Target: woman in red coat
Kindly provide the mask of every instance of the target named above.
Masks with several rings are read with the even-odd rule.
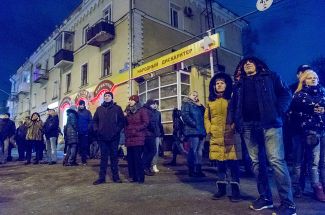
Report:
[[[129,99],[129,104],[126,108],[125,112],[127,123],[125,129],[125,138],[126,136],[125,144],[127,148],[127,156],[129,176],[132,182],[144,183],[144,168],[142,160],[143,148],[145,142],[146,136],[148,132],[149,116],[146,109],[141,107],[139,101],[139,97],[136,95],[132,95]]]

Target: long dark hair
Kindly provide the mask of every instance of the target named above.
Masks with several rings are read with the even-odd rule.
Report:
[[[246,76],[246,74],[244,70],[244,64],[248,61],[249,61],[254,63],[256,67],[256,71],[259,73],[260,72],[268,72],[270,71],[268,67],[263,61],[256,57],[252,56],[248,57],[246,57],[241,60],[238,64],[234,74],[234,77],[240,78],[237,76]]]

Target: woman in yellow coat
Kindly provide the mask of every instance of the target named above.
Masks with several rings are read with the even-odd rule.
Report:
[[[218,73],[210,80],[209,90],[210,92],[204,118],[206,132],[210,135],[210,147],[209,154],[210,160],[214,160],[217,161],[218,173],[218,179],[217,183],[218,191],[214,194],[213,199],[220,199],[226,196],[226,187],[228,183],[227,178],[227,169],[230,169],[231,175],[231,181],[230,181],[232,192],[231,201],[240,201],[239,180],[239,168],[237,160],[240,158],[240,149],[237,145],[234,136],[234,131],[230,114],[228,112],[228,105],[230,101],[232,92],[232,80],[230,76],[225,73]]]

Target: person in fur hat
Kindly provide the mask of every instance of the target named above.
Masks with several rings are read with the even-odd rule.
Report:
[[[231,174],[231,179],[230,183],[232,192],[231,201],[240,201],[239,182],[239,168],[237,160],[240,159],[240,147],[236,143],[234,136],[233,126],[231,123],[230,115],[228,113],[228,104],[232,94],[232,79],[227,73],[216,73],[210,82],[209,89],[209,101],[208,101],[204,116],[205,129],[210,136],[210,147],[209,154],[210,160],[216,160],[218,168],[218,179],[217,183],[218,191],[214,194],[213,199],[220,199],[226,196],[226,187],[228,183],[227,178],[227,169],[229,169]]]

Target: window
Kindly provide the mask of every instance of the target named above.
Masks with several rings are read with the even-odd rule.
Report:
[[[170,22],[173,27],[178,28],[179,28],[179,16],[180,8],[174,4],[172,3],[170,3]]]
[[[112,21],[112,6],[110,3],[103,11],[103,18],[108,22]]]
[[[71,90],[71,73],[70,73],[66,75],[66,92],[70,92]]]
[[[53,92],[52,99],[56,99],[58,96],[58,81],[54,81],[53,84]]]
[[[105,52],[102,56],[103,62],[103,64],[102,77],[109,76],[107,75],[111,75],[111,55],[110,51]]]
[[[83,86],[87,85],[88,81],[87,82],[88,70],[88,64],[84,64],[83,66],[82,64],[81,71],[81,86]]]
[[[87,25],[83,28],[82,39],[82,44],[86,44],[87,40],[87,31],[89,27],[89,25]]]

